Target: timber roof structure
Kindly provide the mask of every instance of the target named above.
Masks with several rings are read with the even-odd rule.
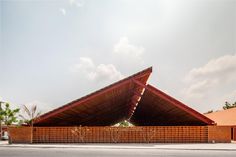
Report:
[[[35,121],[34,125],[39,126],[110,126],[122,121],[127,120],[131,122],[132,124],[142,126],[152,126],[156,125],[163,126],[174,125],[172,126],[183,125],[183,126],[190,125],[213,125],[214,121],[199,113],[191,108],[154,87],[148,84],[147,81],[152,71],[152,67],[146,69],[128,77],[106,87],[99,90],[51,111],[42,115]]]

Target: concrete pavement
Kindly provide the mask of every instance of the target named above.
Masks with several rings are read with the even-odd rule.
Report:
[[[92,143],[78,144],[13,144],[9,145],[6,141],[1,141],[0,143],[0,147],[5,147],[32,148],[76,148],[95,149],[159,149],[178,150],[221,150],[236,151],[236,143],[211,143],[207,144],[203,143],[197,144],[161,144],[157,143],[153,144],[119,144],[121,143],[115,144],[108,144],[96,143],[90,144]]]
[[[236,151],[222,150],[184,150],[162,149],[140,149],[138,148],[132,149],[112,148],[114,149],[104,148],[103,146],[103,149],[97,148],[65,148],[67,149],[61,148],[34,148],[12,147],[0,147],[0,156],[3,157],[58,157],[121,157],[119,156],[126,157],[161,157],[165,156],[178,157],[190,157],[188,156],[195,157],[223,157],[235,157],[236,155]]]

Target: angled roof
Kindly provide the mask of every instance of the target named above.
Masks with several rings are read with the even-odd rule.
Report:
[[[215,121],[217,125],[224,126],[236,126],[236,107],[234,108],[229,109],[225,110],[222,110],[206,114],[204,115],[207,117]]]
[[[208,118],[161,91],[150,85],[147,85],[147,81],[152,71],[151,67],[144,70],[122,80],[108,86],[88,95],[83,97],[42,115],[36,120],[35,125],[38,126],[74,126],[78,125],[87,126],[107,126],[115,124],[123,120],[127,120],[136,125],[211,125],[215,123]]]
[[[35,124],[35,125],[40,126],[53,126],[51,125],[58,126],[76,125],[93,126],[101,126],[112,125],[117,123],[125,119],[129,118],[133,111],[133,107],[139,98],[143,89],[141,86],[141,88],[134,83],[133,80],[138,80],[144,84],[145,84],[149,77],[153,69],[150,67],[131,76],[117,82],[108,86],[88,95],[81,98],[73,101],[67,104],[49,112],[39,117]]]
[[[169,126],[184,125],[182,126],[191,125],[210,125],[215,123],[210,119],[177,100],[158,89],[150,85],[147,85],[146,89],[133,115],[130,120],[134,125],[148,126],[150,125],[155,126]]]

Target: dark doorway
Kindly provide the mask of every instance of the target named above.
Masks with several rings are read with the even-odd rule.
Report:
[[[231,131],[231,140],[234,140],[234,128],[232,126]]]
[[[231,130],[231,137],[233,141],[236,141],[236,127],[232,127]]]

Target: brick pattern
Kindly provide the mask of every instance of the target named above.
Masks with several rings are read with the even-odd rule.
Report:
[[[150,126],[140,127],[136,127],[127,127],[129,128],[123,127],[35,127],[33,133],[33,143],[208,143],[208,126]]]
[[[231,141],[231,127],[229,126],[208,126],[208,142],[211,143],[230,143]]]
[[[31,127],[10,127],[8,128],[9,140],[13,143],[31,143],[31,131],[32,133]]]

